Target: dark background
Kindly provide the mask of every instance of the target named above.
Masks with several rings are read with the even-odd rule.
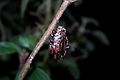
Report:
[[[114,15],[110,15],[114,13],[113,10],[114,8],[111,5],[114,5],[114,0],[113,3],[109,1],[105,1],[105,0],[83,0],[83,2],[82,5],[79,6],[79,7],[76,8],[72,6],[71,6],[69,8],[76,19],[78,20],[78,21],[81,16],[88,16],[88,17],[92,17],[95,18],[97,21],[99,21],[100,24],[100,30],[102,30],[107,36],[110,41],[110,45],[109,46],[102,46],[102,44],[99,44],[99,42],[98,41],[93,41],[96,42],[97,46],[96,50],[93,53],[90,53],[90,54],[88,58],[84,60],[84,59],[78,61],[79,64],[80,70],[81,71],[81,79],[80,80],[98,80],[98,79],[108,79],[108,78],[112,78],[113,77],[113,74],[112,73],[111,65],[114,64],[113,60],[112,59],[115,58],[113,57],[115,52],[113,52],[115,50],[113,49],[113,42],[115,42],[113,41],[115,39],[113,38],[115,36],[113,34],[114,33],[113,26],[112,25],[115,24],[113,23],[114,21],[113,21],[113,17]],[[63,78],[62,77],[60,77],[61,75],[59,76],[56,75],[55,79],[56,78],[55,80],[58,80],[58,77],[59,77],[59,80],[65,80],[65,79],[63,79],[64,77],[66,77],[66,76],[64,76],[64,73],[62,74],[62,71],[60,70],[61,71],[60,73],[62,74]],[[68,75],[68,78],[65,78],[69,80],[72,80],[72,78]],[[65,75],[70,73],[65,73]],[[112,57],[110,57],[112,55]],[[55,75],[55,72],[54,75]],[[111,7],[112,7],[112,8]],[[115,26],[114,27],[115,27]],[[111,60],[112,60],[112,61]],[[111,76],[110,76],[111,75]]]
[[[114,52],[113,46],[114,38],[112,37],[115,37],[113,33],[115,32],[113,28],[114,27],[115,27],[114,23],[114,19],[112,18],[116,15],[112,15],[114,14],[114,10],[115,4],[114,6],[114,1],[112,2],[113,1],[99,0],[83,0],[83,4],[81,5],[77,8],[71,9],[74,7],[70,6],[71,10],[76,18],[76,19],[79,18],[80,15],[91,17],[95,18],[96,19],[100,22],[100,28],[104,33],[105,31],[105,33],[110,41],[110,45],[108,46],[101,46],[103,45],[98,43],[100,42],[95,41],[97,45],[97,49],[92,53],[89,56],[86,60],[81,60],[78,62],[80,67],[81,73],[81,79],[79,80],[90,80],[95,79],[93,80],[104,79],[113,78],[112,69],[111,70],[112,63],[114,67],[114,60],[113,62],[114,56],[115,50]]]
[[[85,16],[95,18],[100,24],[100,30],[102,30],[107,36],[110,42],[110,45],[108,46],[103,46],[103,44],[100,44],[99,41],[97,41],[93,39],[96,44],[96,48],[94,52],[90,53],[90,54],[87,59],[81,59],[78,61],[77,62],[79,65],[81,73],[80,80],[91,80],[96,79],[94,80],[103,79],[108,79],[109,76],[109,78],[113,77],[109,75],[109,72],[111,72],[111,69],[109,69],[109,63],[111,64],[110,67],[113,63],[115,63],[110,60],[114,57],[110,57],[108,56],[112,54],[112,56],[114,55],[113,48],[113,44],[114,40],[113,35],[114,37],[113,32],[114,32],[112,24],[113,24],[113,19],[111,19],[113,15],[110,14],[113,12],[113,8],[112,10],[111,5],[113,5],[113,3],[109,1],[101,0],[83,0],[83,3],[80,5],[76,7],[74,5],[70,5],[68,8],[71,12],[73,16],[74,16],[76,20],[81,21],[79,20],[81,16]],[[62,70],[59,66],[57,67],[51,67],[52,71],[52,76],[53,80],[73,80],[73,79],[68,72],[63,69]],[[18,64],[18,63],[15,57],[19,57],[16,55],[14,55],[10,63],[4,63],[0,62],[0,76],[9,75],[11,74],[7,73],[9,70],[16,69],[17,65],[15,68],[14,64]],[[36,20],[36,17],[35,19],[32,17],[28,16],[26,21],[30,19]],[[12,32],[16,35],[19,34],[15,29],[14,31],[16,32]],[[66,19],[64,13],[62,19]],[[14,1],[16,0],[12,0],[10,1]],[[87,36],[90,37],[92,36]],[[6,71],[3,70],[5,69]],[[12,77],[14,77],[13,75]],[[29,8],[28,9],[29,11]]]

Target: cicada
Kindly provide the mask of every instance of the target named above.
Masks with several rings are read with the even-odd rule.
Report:
[[[55,60],[59,60],[64,58],[62,57],[65,57],[66,53],[68,53],[69,46],[68,41],[68,39],[66,33],[66,29],[62,26],[57,26],[52,32],[49,37],[49,54],[52,55]]]

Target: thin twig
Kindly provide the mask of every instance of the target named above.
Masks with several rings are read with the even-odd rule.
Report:
[[[46,11],[46,16],[45,27],[48,26],[49,22],[51,18],[51,7],[52,9],[51,4],[52,1],[51,0],[47,0],[46,4],[47,2]]]
[[[62,4],[61,5],[61,6],[55,16],[53,20],[49,26],[47,30],[44,34],[40,40],[37,44],[35,48],[28,58],[22,69],[19,74],[17,78],[19,80],[23,80],[27,72],[29,67],[31,66],[29,65],[33,62],[32,61],[40,49],[47,38],[50,34],[51,32],[54,28],[57,22],[60,18],[67,7],[70,3],[77,1],[78,0],[64,0]]]

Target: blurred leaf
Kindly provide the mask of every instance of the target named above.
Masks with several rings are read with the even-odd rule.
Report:
[[[109,41],[106,36],[102,31],[97,30],[92,33],[95,37],[96,37],[103,43],[107,45],[109,45]]]
[[[25,11],[27,6],[29,2],[29,0],[22,0],[21,3],[21,16],[23,19]]]
[[[99,25],[98,21],[94,20],[96,19],[86,17],[82,17],[82,24],[88,25],[86,24],[91,23],[92,23],[98,27]]]
[[[40,68],[36,68],[32,74],[33,75],[29,76],[30,77],[26,80],[51,80],[49,76],[41,69]]]
[[[30,50],[33,50],[39,40],[43,34],[42,33],[38,36],[31,34],[25,34],[18,36],[13,37],[10,41],[21,46]],[[45,41],[44,45],[48,45],[48,40],[46,40],[46,43]]]
[[[25,37],[21,36],[19,39],[20,44],[23,46],[28,48],[29,46],[30,48],[29,40]]]
[[[93,51],[95,49],[95,45],[90,41],[87,40],[85,46],[86,49],[90,51]]]
[[[0,42],[0,55],[11,54],[16,52],[20,52],[21,51],[20,47],[19,47],[13,43],[9,42]]]
[[[37,36],[29,35],[23,35],[21,36],[20,36],[18,41],[21,46],[27,48],[31,50],[33,50],[33,49],[35,46],[38,39],[38,37]]]
[[[60,62],[63,66],[66,66],[68,70],[75,80],[78,80],[80,77],[80,71],[78,66],[76,62],[72,59],[68,59]]]
[[[87,25],[87,24],[92,23],[96,26],[99,26],[98,20],[97,22],[95,19],[86,17],[82,17],[82,22],[78,30],[77,35],[80,36],[82,35],[80,34],[88,33],[92,31],[86,29]]]

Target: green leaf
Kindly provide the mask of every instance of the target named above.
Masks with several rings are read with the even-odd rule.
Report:
[[[34,49],[36,45],[39,40],[40,37],[41,39],[42,34],[40,32],[40,35],[26,34],[22,34],[24,35],[17,36],[11,39],[10,41],[23,47],[24,48],[28,48],[26,49],[33,50]],[[43,44],[48,45],[48,41],[47,41]]]
[[[92,33],[92,34],[96,37],[103,43],[107,45],[109,45],[109,39],[108,41],[107,36],[101,31],[97,30]]]
[[[30,47],[29,41],[26,37],[22,36],[19,38],[19,43],[24,47],[28,47],[26,48]]]
[[[21,16],[23,19],[25,11],[27,6],[29,2],[29,0],[22,0],[21,3]]]
[[[22,49],[13,43],[9,42],[0,42],[0,55],[11,54],[16,52],[20,52],[21,50]]]
[[[66,66],[68,70],[75,80],[79,80],[80,76],[80,71],[78,66],[76,62],[72,59],[68,59],[60,62],[63,66]]]
[[[33,50],[33,49],[35,46],[38,40],[38,37],[33,35],[22,35],[21,37],[20,35],[18,42],[21,46],[31,50]]]
[[[51,80],[49,76],[47,76],[49,75],[45,73],[47,72],[45,72],[41,69],[40,68],[36,68],[31,75],[32,76],[29,76],[27,80]]]

